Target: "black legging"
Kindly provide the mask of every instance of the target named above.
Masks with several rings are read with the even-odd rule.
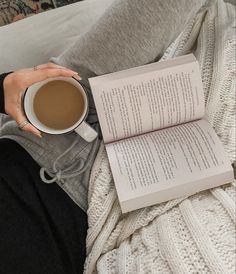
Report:
[[[0,274],[41,274],[82,273],[86,254],[85,242],[87,227],[87,216],[67,195],[56,183],[48,185],[42,182],[39,176],[39,166],[23,148],[15,142],[7,139],[0,139]]]

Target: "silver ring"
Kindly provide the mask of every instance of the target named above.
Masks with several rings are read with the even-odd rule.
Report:
[[[18,128],[22,130],[27,124],[28,124],[30,123],[26,120],[22,122],[18,125]]]
[[[37,66],[34,66],[34,71],[38,70]]]

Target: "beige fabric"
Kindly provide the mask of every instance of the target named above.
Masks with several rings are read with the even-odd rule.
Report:
[[[235,254],[236,250],[235,235],[235,183],[230,184],[197,194],[187,198],[178,199],[122,215],[118,202],[106,153],[102,144],[93,168],[90,181],[88,218],[89,224],[87,239],[87,258],[85,266],[85,273],[99,273],[103,274],[120,273],[204,273],[235,273]],[[200,63],[206,98],[207,117],[222,141],[231,161],[235,160],[235,57],[235,51],[236,39],[234,29],[234,7],[230,4],[219,0],[217,4],[212,3],[209,9],[204,9],[191,21],[183,32],[165,53],[162,60],[187,53],[197,47],[195,54]]]

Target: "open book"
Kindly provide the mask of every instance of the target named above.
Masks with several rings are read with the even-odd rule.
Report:
[[[205,107],[204,102],[204,95],[200,73],[199,66],[193,54],[189,54],[175,59],[150,64],[89,79],[97,111],[112,172],[121,208],[123,213],[136,209],[192,194],[196,192],[224,184],[233,180],[233,170],[220,141],[210,124],[204,118]]]

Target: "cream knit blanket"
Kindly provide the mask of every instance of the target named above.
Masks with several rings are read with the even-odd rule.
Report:
[[[85,266],[85,273],[99,273],[103,274],[122,273],[218,273],[222,274],[235,273],[235,258],[236,254],[235,231],[235,183],[230,184],[196,194],[190,197],[171,201],[122,215],[117,198],[106,153],[102,143],[93,168],[90,181],[88,218],[89,224],[87,239],[87,258]],[[191,19],[186,28],[165,53],[162,60],[185,54],[190,51],[194,52],[200,64],[205,92],[207,115],[208,119],[215,129],[223,144],[231,160],[235,161],[235,48],[236,44],[235,31],[235,7],[231,4],[220,1],[213,3],[207,8],[202,9],[195,18]]]

